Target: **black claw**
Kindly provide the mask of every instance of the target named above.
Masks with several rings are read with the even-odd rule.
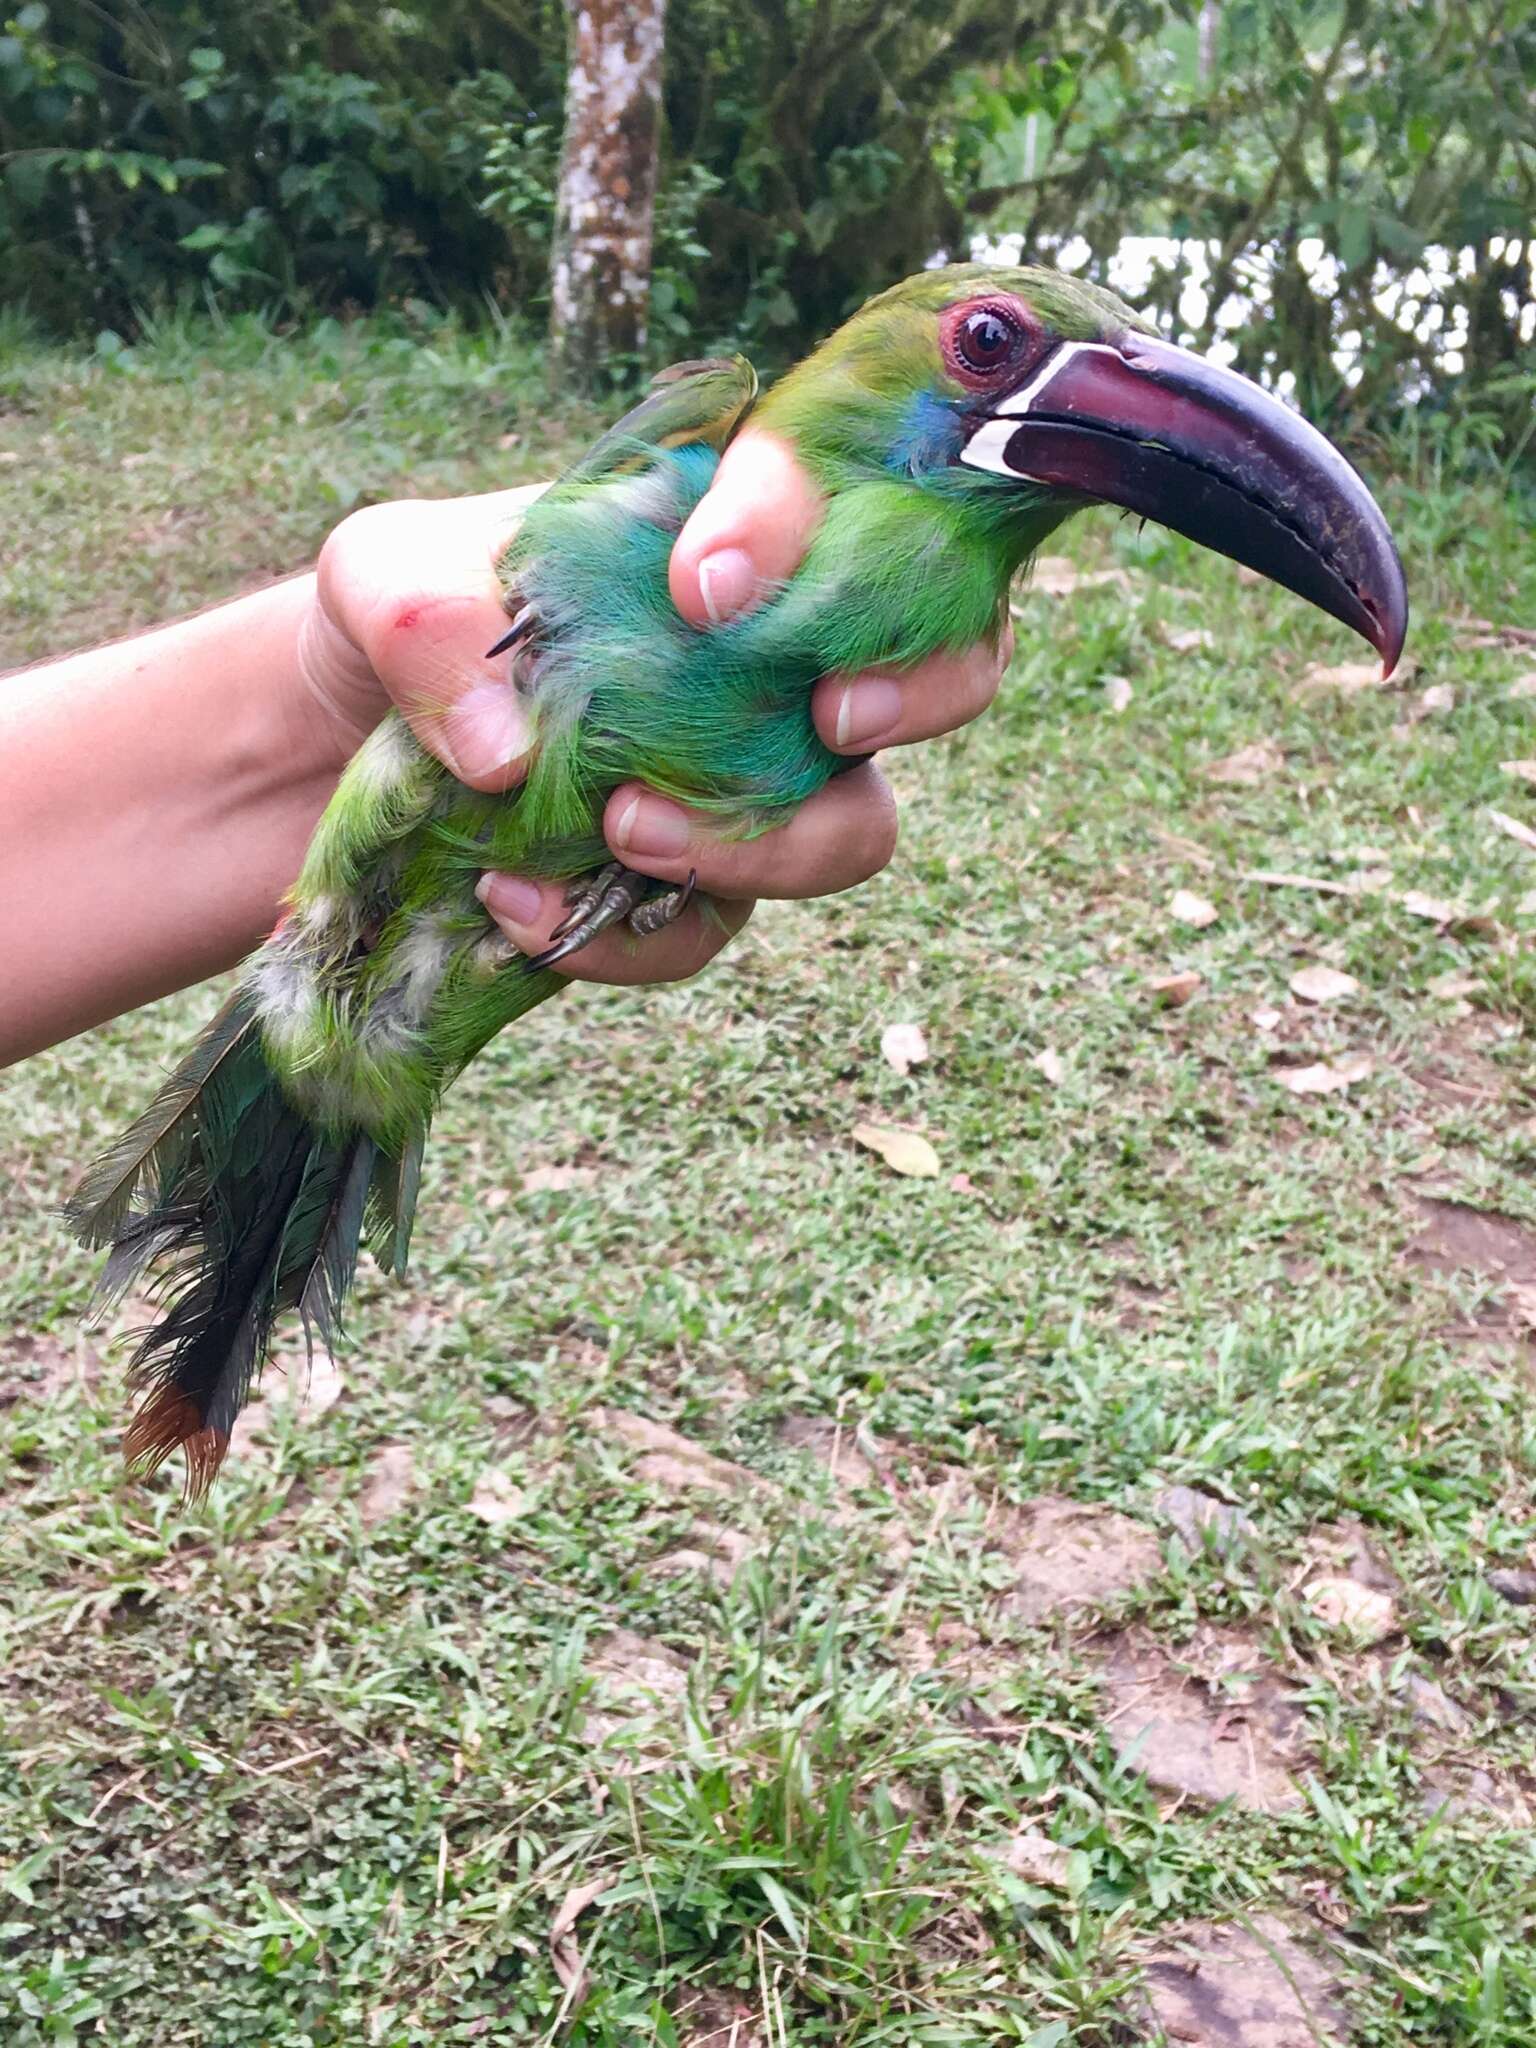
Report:
[[[515,618],[506,634],[485,654],[484,659],[491,659],[505,652],[531,631],[536,622],[536,615],[532,605],[524,605]]]

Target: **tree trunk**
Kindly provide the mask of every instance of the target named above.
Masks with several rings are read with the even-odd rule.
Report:
[[[665,0],[567,0],[570,51],[564,136],[551,271],[551,378],[565,389],[592,389],[610,366],[641,354],[646,340],[656,179]]]

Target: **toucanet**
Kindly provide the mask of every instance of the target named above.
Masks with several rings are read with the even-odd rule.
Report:
[[[66,1213],[84,1243],[109,1247],[100,1293],[108,1302],[153,1270],[160,1307],[131,1364],[141,1403],[125,1439],[129,1459],[150,1470],[181,1446],[192,1493],[211,1483],[280,1313],[296,1309],[310,1335],[332,1342],[362,1241],[386,1269],[404,1270],[428,1127],[443,1091],[490,1038],[565,986],[558,965],[604,928],[624,920],[640,942],[677,913],[685,894],[609,863],[599,827],[606,796],[634,777],[751,835],[773,827],[845,764],[821,743],[810,718],[812,684],[825,673],[907,665],[998,631],[1011,580],[1061,521],[1093,502],[1127,508],[1250,566],[1354,628],[1394,667],[1407,626],[1405,583],[1388,526],[1360,476],[1316,429],[1252,382],[1165,342],[1105,290],[1044,270],[963,265],[926,271],[875,298],[763,396],[744,358],[680,364],[532,506],[498,566],[511,624],[503,646],[537,741],[525,783],[503,797],[468,790],[391,715],[356,753],[317,829],[280,924],[156,1100],[84,1178]],[[825,514],[797,573],[752,612],[703,631],[684,622],[668,598],[668,553],[747,415],[788,443],[825,496]],[[474,894],[487,869],[567,880],[570,914],[553,944],[532,962],[509,946]]]

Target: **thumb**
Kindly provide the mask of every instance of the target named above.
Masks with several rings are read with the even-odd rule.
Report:
[[[705,628],[750,609],[796,570],[823,515],[823,498],[788,444],[766,430],[748,427],[728,446],[709,489],[682,529],[670,557],[669,586],[676,608],[691,625]]]

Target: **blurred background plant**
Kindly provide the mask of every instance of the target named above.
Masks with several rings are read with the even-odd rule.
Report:
[[[1530,460],[1536,194],[1536,13],[1527,0],[1224,0],[913,0],[675,0],[668,11],[648,351],[655,360],[732,344],[771,364],[799,350],[869,292],[942,253],[1044,256],[1122,286],[1175,334],[1289,386],[1335,432],[1385,431],[1411,406],[1420,432],[1452,438],[1457,456]],[[290,320],[412,302],[498,310],[532,327],[546,318],[567,59],[565,10],[554,0],[448,0],[374,8],[349,0],[28,1],[0,31],[0,295],[54,332],[107,331],[131,339],[145,313],[188,294]]]

